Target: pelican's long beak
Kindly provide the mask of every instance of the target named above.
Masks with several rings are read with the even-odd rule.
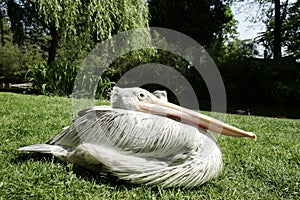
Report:
[[[256,139],[256,135],[254,133],[245,131],[225,123],[213,118],[180,106],[164,101],[158,99],[152,103],[148,103],[140,102],[139,106],[139,110],[141,111],[159,115],[179,120],[185,123],[191,124],[204,129],[205,130],[209,130],[225,135],[229,136],[244,137],[250,137]]]

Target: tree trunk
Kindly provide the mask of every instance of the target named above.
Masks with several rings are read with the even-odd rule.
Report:
[[[55,60],[57,49],[58,48],[59,36],[58,32],[55,27],[51,27],[50,30],[50,34],[52,38],[50,44],[50,46],[48,50],[48,64],[49,66],[53,65],[53,64]]]
[[[275,18],[274,35],[274,60],[279,62],[282,56],[281,51],[281,34],[282,24],[280,8],[280,0],[274,0],[275,4]]]

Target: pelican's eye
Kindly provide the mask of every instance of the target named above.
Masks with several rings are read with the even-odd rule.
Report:
[[[147,96],[143,93],[139,93],[138,96],[139,100],[144,100],[146,97]]]

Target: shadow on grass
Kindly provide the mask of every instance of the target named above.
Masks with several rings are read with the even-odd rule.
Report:
[[[115,189],[122,190],[120,189],[125,189],[130,190],[139,187],[139,185],[130,183],[120,179],[115,176],[111,175],[113,174],[102,172],[95,172],[84,168],[75,164],[73,166],[72,172],[79,178],[88,181],[93,182],[93,181],[97,183],[98,184],[104,184]]]
[[[10,160],[12,164],[13,163],[19,164],[24,163],[28,161],[38,162],[39,161],[47,163],[52,163],[50,162],[59,163],[66,168],[64,169],[69,172],[70,171],[76,175],[80,179],[91,182],[95,182],[97,184],[102,184],[108,186],[108,188],[116,189],[121,191],[124,190],[133,190],[143,188],[141,189],[150,190],[153,192],[157,192],[163,190],[166,192],[175,192],[173,191],[179,189],[182,191],[188,190],[191,191],[196,190],[200,190],[203,186],[208,184],[208,182],[198,187],[186,189],[182,187],[175,187],[165,188],[158,186],[153,186],[142,184],[136,184],[128,182],[129,181],[122,180],[115,176],[109,173],[101,173],[92,171],[84,168],[75,164],[71,165],[72,167],[66,163],[55,157],[50,154],[30,153],[16,153],[16,155]]]
[[[39,161],[52,162],[52,161],[54,157],[50,154],[31,153],[21,152],[17,151],[16,155],[11,160],[12,163],[23,163],[30,160],[33,161]],[[64,163],[58,159],[56,159],[57,162]]]
[[[103,172],[103,174],[91,171],[77,165],[74,165],[73,170],[74,174],[78,177],[83,179],[87,181],[94,181],[98,184],[103,184],[107,185],[115,190],[115,189],[120,190],[133,190],[142,188],[146,190],[150,190],[155,193],[160,191],[163,190],[166,192],[174,192],[174,190],[178,190],[179,189],[184,192],[184,191],[188,191],[201,190],[201,188],[210,183],[204,183],[203,185],[196,187],[192,188],[174,187],[166,188],[159,186],[154,186],[142,184],[138,184],[127,182],[129,181],[122,180],[115,176],[109,173],[105,174]]]
[[[72,167],[58,158],[57,158],[50,154],[33,153],[29,153],[17,152],[16,150],[16,154],[9,160],[11,163],[20,164],[24,163],[28,161],[37,162],[39,161],[47,163],[52,163],[50,162],[58,163],[65,167],[66,171],[71,171],[80,179],[91,182],[94,182],[98,184],[102,184],[106,185],[115,189],[122,190],[126,189],[127,190],[135,189],[141,186],[141,185],[129,183],[116,177],[109,173],[104,173],[94,172],[90,170],[84,168],[75,164],[72,165]],[[151,186],[147,186],[145,187],[149,187]]]
[[[91,171],[77,165],[74,165],[73,169],[73,173],[78,177],[83,179],[87,181],[94,181],[98,184],[104,184],[111,188],[116,189],[121,191],[124,190],[136,190],[134,189],[150,190],[155,193],[160,191],[163,190],[166,192],[170,192],[171,193],[179,189],[184,192],[185,191],[201,190],[201,189],[206,183],[198,187],[192,188],[188,188],[188,189],[181,187],[176,187],[164,188],[160,186],[153,186],[142,184],[136,184],[128,182],[129,181],[122,180],[111,174],[107,173],[108,174],[103,174]]]

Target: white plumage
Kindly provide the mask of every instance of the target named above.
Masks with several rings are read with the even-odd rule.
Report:
[[[167,101],[168,101],[167,95],[166,91],[162,90],[157,90],[153,92],[153,95],[162,100]]]
[[[19,150],[46,153],[50,153],[59,158],[65,161],[74,163],[91,170],[98,172],[107,172],[116,176],[121,179],[134,183],[139,183],[153,185],[160,185],[166,187],[176,186],[191,187],[197,186],[217,176],[222,167],[222,159],[221,152],[213,137],[204,129],[200,128],[202,124],[198,126],[194,124],[190,121],[191,113],[185,118],[184,113],[181,117],[177,115],[178,110],[174,113],[167,110],[153,109],[155,114],[152,114],[148,104],[162,103],[168,107],[169,103],[164,99],[160,100],[152,94],[145,90],[138,88],[119,88],[115,87],[112,92],[111,101],[113,107],[103,106],[99,106],[79,112],[80,117],[74,121],[72,125],[53,138],[49,140],[44,144],[38,144],[20,148]],[[241,136],[256,137],[255,135],[245,132],[249,135],[239,135]],[[178,120],[185,119],[183,123]]]

